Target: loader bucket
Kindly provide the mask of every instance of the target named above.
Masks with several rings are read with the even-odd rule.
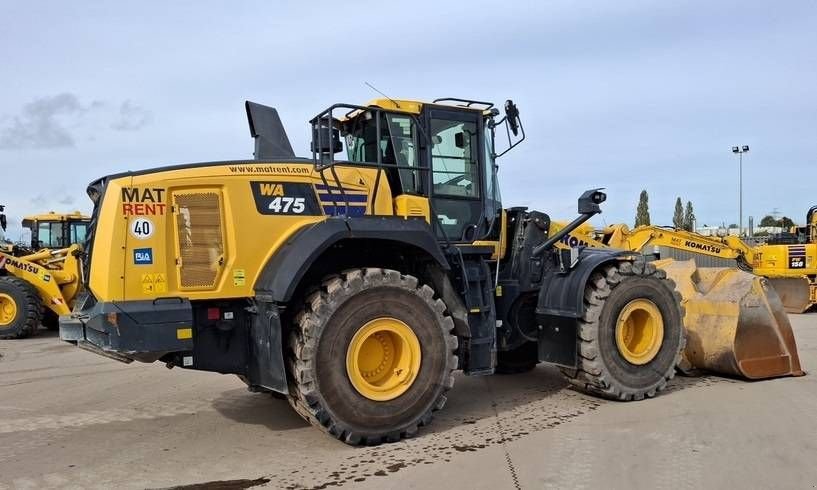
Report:
[[[811,307],[813,301],[810,297],[810,283],[807,277],[797,277],[793,278],[767,278],[780,298],[785,310],[789,313],[803,313]]]
[[[792,329],[779,297],[766,279],[734,268],[697,268],[693,260],[679,261],[668,260],[655,261],[655,265],[675,281],[685,307],[684,323],[687,334],[687,342],[682,369],[696,368],[722,374],[755,379],[803,375]]]

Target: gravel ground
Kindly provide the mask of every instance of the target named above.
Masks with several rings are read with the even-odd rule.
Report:
[[[633,403],[606,402],[569,389],[554,369],[544,366],[524,375],[475,378],[459,376],[445,408],[415,439],[372,448],[349,448],[311,427],[291,411],[286,401],[248,392],[236,377],[166,368],[159,364],[121,364],[61,343],[51,331],[32,339],[0,342],[0,490],[38,488],[163,488],[184,485],[205,489],[245,488],[256,485],[272,488],[493,488],[817,488],[817,375],[749,383],[715,376],[675,379],[668,390],[656,399]],[[817,314],[791,316],[805,370],[817,365]]]

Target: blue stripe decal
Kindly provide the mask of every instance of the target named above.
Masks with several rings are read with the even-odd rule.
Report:
[[[326,194],[320,193],[319,197],[322,202],[336,202],[339,204],[344,203],[347,201],[350,203],[366,203],[368,199],[368,195],[362,195],[348,194],[344,195],[336,194]]]
[[[341,191],[341,187],[330,186],[328,187],[322,184],[314,184],[315,188],[319,191],[327,192],[328,191],[338,193]],[[366,190],[358,189],[343,188],[343,191],[348,192],[367,192]]]
[[[335,216],[343,215],[355,217],[363,216],[365,215],[366,207],[358,206],[352,206],[348,208],[348,212],[346,206],[333,206],[323,206],[324,214]]]
[[[806,256],[806,252],[804,251],[790,251],[789,256],[792,257],[804,257]]]

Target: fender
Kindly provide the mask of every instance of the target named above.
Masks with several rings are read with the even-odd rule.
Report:
[[[254,286],[257,300],[283,303],[289,301],[302,278],[312,263],[325,251],[333,245],[343,239],[380,239],[412,246],[424,251],[434,258],[445,271],[451,269],[441,250],[434,234],[426,222],[421,219],[405,219],[401,217],[385,217],[338,218],[332,217],[321,222],[305,227],[297,232],[272,256],[264,267]]]
[[[355,218],[331,217],[323,221],[300,229],[268,260],[254,285],[257,311],[250,332],[252,354],[247,373],[248,383],[255,389],[268,390],[286,394],[287,386],[283,356],[283,342],[278,303],[288,302],[309,267],[331,246],[343,239],[381,239],[413,246],[426,252],[446,270],[450,268],[431,229],[423,219],[415,219],[371,217]]]
[[[604,264],[628,259],[634,257],[632,253],[607,249],[584,248],[580,252],[578,263],[567,273],[554,270],[547,271],[539,294],[536,315],[540,328],[538,351],[539,360],[571,369],[577,367],[577,343],[579,320],[585,313],[584,298],[585,287],[592,273]]]
[[[542,288],[540,289],[536,311],[537,316],[580,318],[585,314],[584,298],[585,286],[591,275],[598,268],[606,263],[615,262],[631,258],[635,255],[631,252],[606,249],[584,248],[580,251],[578,263],[567,273],[563,273],[558,270],[550,270],[545,272]]]

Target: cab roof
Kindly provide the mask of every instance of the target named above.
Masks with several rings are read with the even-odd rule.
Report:
[[[439,105],[456,107],[460,109],[467,109],[482,113],[488,113],[494,103],[455,98],[443,98],[432,101],[424,101],[408,99],[375,98],[366,103],[367,106],[376,106],[388,110],[393,110],[405,112],[417,115],[420,113],[424,105]]]
[[[67,213],[58,213],[51,210],[49,213],[36,215],[27,216],[23,218],[23,222],[32,222],[36,221],[47,222],[65,221],[74,220],[81,220],[90,221],[90,217],[81,213],[80,211],[76,211]]]

